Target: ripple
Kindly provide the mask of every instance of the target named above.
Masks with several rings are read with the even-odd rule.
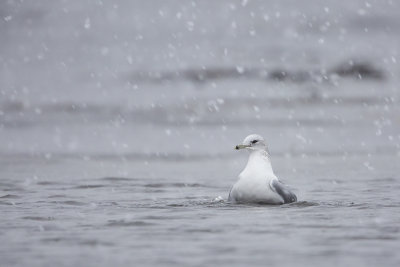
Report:
[[[26,216],[21,218],[27,220],[42,221],[52,221],[56,219],[53,217],[49,217],[33,216]]]
[[[11,194],[7,194],[7,195],[0,196],[1,199],[17,199],[21,198],[20,196]]]
[[[151,187],[155,188],[166,187],[205,187],[203,188],[210,187],[205,185],[197,183],[153,183],[151,184],[145,184],[144,187]]]
[[[78,201],[72,200],[69,200],[65,201],[55,201],[50,203],[58,204],[62,204],[76,206],[82,206],[87,205],[86,203]]]
[[[165,215],[161,216],[153,215],[149,215],[144,217],[143,218],[143,219],[148,220],[172,220],[181,219],[176,217],[178,216],[169,216]]]
[[[395,240],[399,239],[395,236],[389,235],[354,235],[356,236],[351,236],[345,237],[345,239],[350,240],[385,240]]]
[[[123,227],[130,226],[151,226],[156,224],[144,221],[134,221],[116,220],[110,220],[109,223],[106,224],[106,226],[125,226]]]
[[[106,187],[106,185],[96,184],[92,184],[94,185],[81,185],[73,187],[73,189],[88,189],[97,188]]]
[[[338,224],[334,225],[324,224],[303,224],[301,225],[297,225],[298,228],[303,228],[308,229],[306,228],[313,229],[341,229],[354,228],[352,227],[346,227],[342,225]]]
[[[188,206],[184,204],[180,204],[174,203],[172,204],[165,205],[168,207],[183,207]]]
[[[55,195],[51,195],[47,197],[49,198],[63,198],[68,196],[63,194],[62,194],[59,194]]]
[[[0,205],[3,205],[12,206],[16,204],[12,202],[0,201]]]
[[[67,239],[59,237],[53,237],[49,238],[45,238],[41,239],[42,241],[47,242],[59,242],[64,240],[68,240]]]
[[[118,177],[102,177],[104,178],[99,178],[99,180],[112,181],[112,182],[125,181],[129,181],[138,180],[134,178]]]
[[[35,184],[40,185],[61,185],[62,183],[55,182],[51,181],[40,181]]]
[[[198,229],[186,229],[185,232],[192,233],[220,233],[224,231],[222,229],[208,228],[200,228]]]
[[[95,239],[89,239],[87,240],[83,240],[78,243],[82,245],[93,246],[100,246],[98,245],[107,246],[112,246],[116,245],[112,242],[107,242]]]
[[[303,201],[299,201],[297,202],[291,203],[283,205],[283,206],[288,207],[306,207],[319,206],[320,204],[316,202]]]

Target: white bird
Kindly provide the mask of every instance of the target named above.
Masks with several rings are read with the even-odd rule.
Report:
[[[252,134],[245,138],[242,144],[236,146],[236,150],[247,149],[250,153],[249,159],[247,164],[243,171],[239,175],[239,179],[233,186],[230,191],[228,200],[234,203],[251,203],[274,204],[281,204],[294,202],[298,201],[296,195],[289,190],[283,183],[281,183],[274,173],[271,164],[269,153],[264,138],[256,134]]]

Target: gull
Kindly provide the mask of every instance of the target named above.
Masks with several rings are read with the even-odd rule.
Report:
[[[263,137],[257,134],[253,134],[248,136],[244,139],[243,143],[236,146],[236,150],[247,149],[250,153],[248,162],[245,168],[239,175],[239,180],[232,186],[228,200],[233,203],[249,203],[272,204],[282,204],[296,202],[297,198],[295,194],[288,189],[276,176],[273,171],[267,146]]]

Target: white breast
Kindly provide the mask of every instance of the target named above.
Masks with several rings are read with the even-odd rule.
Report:
[[[271,179],[277,179],[273,172],[268,154],[264,151],[253,151],[250,155],[249,160],[245,168],[239,176],[239,179],[232,188],[229,196],[229,200],[234,202],[255,203],[260,203],[281,204],[284,202],[281,196],[272,190],[270,186]]]

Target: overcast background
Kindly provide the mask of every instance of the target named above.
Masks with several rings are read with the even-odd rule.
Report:
[[[3,218],[0,222],[1,257],[6,266],[30,264],[41,266],[62,263],[66,266],[122,263],[146,265],[258,264],[264,266],[267,257],[276,264],[318,264],[334,263],[366,265],[378,262],[388,265],[399,263],[398,248],[399,199],[398,195],[400,136],[399,82],[400,6],[396,1],[69,1],[8,1],[0,1],[0,193]],[[223,202],[245,163],[247,154],[234,152],[232,148],[250,133],[260,133],[268,141],[275,173],[292,187],[311,215],[302,218],[303,205],[284,211],[257,207],[232,207]],[[184,228],[198,224],[189,219],[202,215],[205,220],[194,233]],[[165,224],[166,215],[153,213],[166,210],[175,216],[172,225]],[[280,231],[280,236],[265,231],[265,221]],[[174,242],[174,247],[159,249],[159,243]],[[344,244],[358,248],[356,252],[348,253]],[[238,234],[238,240],[231,241],[232,231]],[[220,195],[221,206],[212,206]],[[232,216],[238,220],[229,229]],[[182,205],[189,214],[180,215]],[[281,226],[282,217],[286,218],[286,227]],[[320,229],[314,225],[321,218]],[[334,224],[325,228],[326,221]]]

